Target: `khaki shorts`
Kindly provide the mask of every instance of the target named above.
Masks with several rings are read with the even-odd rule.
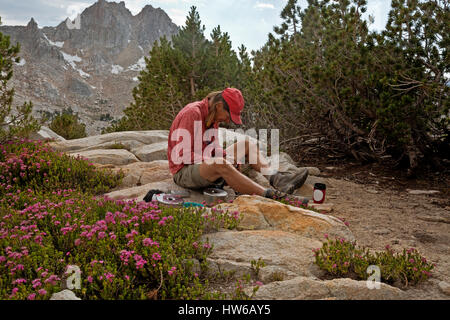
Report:
[[[191,189],[199,189],[211,187],[219,184],[223,184],[224,181],[223,178],[220,178],[214,182],[211,182],[204,178],[200,176],[199,170],[200,164],[192,164],[190,165],[186,165],[179,171],[173,176],[173,179],[176,184],[181,187]]]

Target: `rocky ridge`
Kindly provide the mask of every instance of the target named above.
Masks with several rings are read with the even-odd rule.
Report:
[[[139,72],[145,68],[145,60],[154,42],[162,36],[170,37],[178,32],[178,28],[162,9],[146,5],[139,14],[133,15],[125,6],[124,2],[117,3],[100,0],[80,13],[80,29],[69,28],[71,22],[64,21],[55,27],[40,27],[32,17],[27,26],[0,26],[0,32],[10,36],[13,44],[19,42],[21,46],[21,61],[14,66],[14,75],[10,85],[15,87],[15,103],[19,105],[26,101],[33,101],[33,115],[39,118],[52,116],[57,112],[69,109],[76,113],[85,124],[88,135],[99,134],[102,128],[108,126],[108,121],[120,118],[122,112],[132,100],[132,90],[137,84]]]

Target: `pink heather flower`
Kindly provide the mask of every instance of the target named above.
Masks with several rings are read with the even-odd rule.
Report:
[[[129,239],[134,237],[134,235],[138,235],[138,232],[137,231],[133,229],[131,232],[126,235],[126,238]]]
[[[71,170],[71,168],[68,168],[67,171],[70,172]]]
[[[160,220],[158,223],[158,225],[164,226],[165,224],[165,220]]]
[[[13,288],[12,291],[11,296],[15,296],[16,294],[19,290],[17,287]]]
[[[114,280],[112,279],[116,276],[114,274],[107,272],[109,273],[106,273],[104,274],[106,279],[111,282]]]
[[[413,267],[413,271],[417,272],[419,270],[415,267]]]
[[[193,243],[193,247],[197,249],[198,248],[198,244],[199,243],[195,242]]]
[[[98,235],[98,239],[102,239],[106,237],[106,233],[102,231],[103,232],[99,232]]]
[[[202,246],[205,248],[211,248],[211,245],[207,243],[206,243]]]
[[[259,281],[257,281],[254,283],[258,286],[263,286],[263,283]]]
[[[427,259],[426,258],[422,258],[422,262],[425,263],[427,263]]]
[[[328,234],[324,234],[324,238],[327,239],[328,239]]]
[[[131,280],[129,279],[131,278],[127,275],[124,276],[127,281]]]
[[[194,277],[198,278],[197,277],[199,276],[198,273],[194,273]]]
[[[42,285],[40,281],[40,279],[36,279],[32,281],[33,287],[35,290],[38,286],[39,287]]]
[[[410,258],[412,259],[409,259],[410,264],[411,263],[414,263],[415,262],[414,259]]]
[[[7,261],[5,260],[7,259],[3,256],[0,256],[0,263]]]
[[[148,247],[149,246],[154,246],[159,247],[159,243],[154,241],[150,238],[147,238],[143,239],[143,245]]]
[[[386,247],[386,250],[390,250],[391,246],[390,248],[390,245],[386,245],[385,249]]]
[[[333,269],[337,267],[336,263],[335,265],[334,263],[332,267]]]
[[[169,275],[173,275],[173,272],[174,274],[177,268],[175,266],[171,268],[168,272]]]
[[[88,276],[87,280],[88,280],[89,283],[92,283],[93,281],[93,277],[92,276]]]
[[[160,260],[161,260],[161,255],[159,253],[155,253],[152,255],[152,259],[157,261]]]
[[[39,295],[42,295],[43,296],[47,294],[47,291],[45,289],[41,289],[38,291]]]
[[[140,260],[136,261],[136,269],[142,269],[147,262],[147,261],[141,258]]]
[[[36,296],[36,295],[37,294],[33,293],[31,294],[26,298],[29,300],[34,300]]]
[[[81,238],[80,240],[79,238],[74,241],[75,246],[79,246],[81,243]]]
[[[27,279],[20,278],[18,279],[17,279],[12,283],[15,284],[19,284],[28,282],[25,280]]]
[[[56,275],[51,275],[49,278],[44,281],[44,283],[52,283],[50,284],[55,285],[58,280],[59,282],[60,278]]]
[[[344,262],[344,266],[348,266],[349,264],[349,262]]]

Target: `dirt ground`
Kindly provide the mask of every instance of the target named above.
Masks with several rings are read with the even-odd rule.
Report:
[[[326,200],[334,204],[334,209],[330,214],[336,217],[345,219],[349,224],[358,244],[376,250],[382,250],[389,244],[396,252],[400,252],[405,248],[416,248],[425,257],[436,265],[431,279],[407,290],[409,299],[450,299],[440,289],[438,285],[440,281],[450,282],[450,175],[446,172],[424,174],[414,179],[408,179],[402,172],[379,165],[367,165],[363,166],[354,164],[337,165],[327,164],[302,163],[302,166],[317,166],[321,171],[321,175],[325,180],[327,187]],[[408,189],[417,190],[436,190],[440,192],[432,195],[416,195],[408,193]]]

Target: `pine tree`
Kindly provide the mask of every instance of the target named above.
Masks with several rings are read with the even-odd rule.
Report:
[[[187,17],[185,26],[182,27],[179,33],[172,38],[174,48],[180,50],[185,58],[186,67],[187,71],[186,76],[189,82],[191,98],[196,98],[197,89],[202,86],[203,77],[206,71],[206,62],[208,54],[208,42],[204,35],[205,26],[201,24],[201,20],[198,12],[195,6],[192,6],[190,11]]]
[[[291,34],[293,39],[295,40],[300,30],[300,23],[301,7],[297,5],[298,0],[288,0],[288,2],[281,12],[280,17],[285,21],[279,26],[275,26],[274,31],[275,33],[282,36],[287,37]]]
[[[0,31],[0,144],[16,136],[26,136],[31,132],[39,130],[39,125],[36,120],[34,120],[31,114],[32,108],[31,102],[24,103],[22,106],[13,106],[14,88],[8,88],[7,84],[13,75],[13,62],[19,63],[20,61],[18,54],[20,50],[20,45],[11,46],[10,37],[3,35]]]
[[[403,129],[400,135],[406,149],[403,155],[408,159],[411,175],[418,166],[422,158],[431,158],[436,166],[441,166],[436,157],[437,153],[450,153],[450,120],[449,116],[450,108],[450,91],[445,74],[450,71],[450,58],[448,52],[450,45],[450,40],[448,36],[450,32],[450,8],[447,1],[394,0],[383,36],[382,45],[403,58],[403,64],[398,67],[393,78],[386,81],[386,85],[392,90],[394,99],[389,100],[386,107],[383,111],[390,117],[394,117],[399,113],[403,113]]]
[[[216,90],[220,90],[226,87],[237,83],[237,78],[239,75],[239,61],[236,54],[233,50],[229,34],[227,32],[223,33],[221,30],[220,26],[218,26],[212,30],[211,37],[212,41],[208,53],[207,68],[205,76],[205,84],[212,89]]]

